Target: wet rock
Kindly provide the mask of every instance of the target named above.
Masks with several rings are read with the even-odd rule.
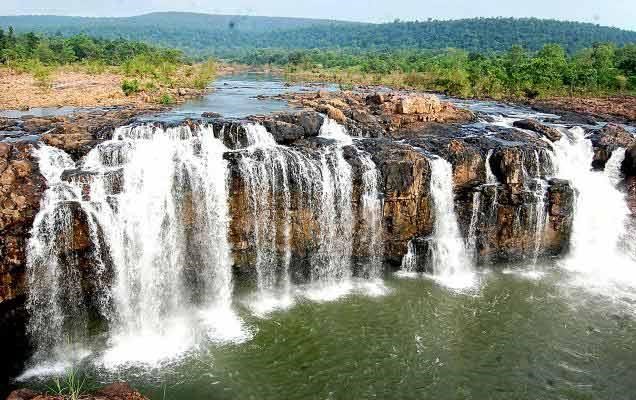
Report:
[[[545,137],[549,140],[553,142],[557,141],[562,137],[561,132],[557,129],[543,124],[536,120],[530,119],[525,119],[523,120],[515,121],[512,125],[518,128],[533,131]]]
[[[203,114],[202,112],[202,117],[205,118],[220,118],[223,116],[219,113],[215,112],[204,112]]]
[[[619,125],[613,124],[607,124],[605,127],[592,133],[589,137],[592,142],[594,150],[594,157],[592,163],[592,167],[596,169],[604,169],[605,165],[611,156],[612,152],[619,147],[629,148],[636,143],[636,138],[629,132]]]
[[[636,143],[627,148],[625,155],[625,158],[621,166],[621,170],[623,174],[627,177],[636,177]]]

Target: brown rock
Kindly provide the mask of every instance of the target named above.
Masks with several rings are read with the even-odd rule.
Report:
[[[379,93],[369,94],[365,99],[366,103],[370,105],[380,105],[385,102],[385,99],[383,95]]]
[[[38,393],[32,390],[28,389],[19,389],[12,392],[11,392],[7,398],[7,400],[30,400],[39,395]]]
[[[413,95],[411,96],[403,97],[398,100],[396,112],[400,114],[435,114],[442,110],[442,106],[440,101],[436,96],[430,95]]]
[[[17,160],[11,162],[11,167],[15,172],[15,174],[19,177],[23,178],[30,175],[33,169],[32,164],[29,162],[25,160]]]
[[[346,117],[342,111],[330,105],[322,105],[319,111],[325,113],[329,118],[334,120],[340,123],[345,123],[346,121]]]
[[[530,130],[540,134],[544,136],[549,140],[553,142],[557,141],[562,137],[561,132],[557,129],[543,124],[538,121],[531,119],[524,119],[526,120],[514,121],[513,126],[523,129]]]

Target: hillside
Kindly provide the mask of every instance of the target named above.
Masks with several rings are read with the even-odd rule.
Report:
[[[636,41],[636,32],[584,23],[534,19],[487,18],[446,21],[404,22],[377,24],[293,18],[214,15],[187,13],[154,13],[134,17],[120,18],[101,18],[42,16],[22,16],[0,17],[0,26],[12,26],[18,31],[32,31],[68,35],[80,33],[109,38],[123,37],[182,49],[192,55],[225,54],[237,49],[254,48],[355,48],[365,50],[392,48],[410,48],[433,49],[452,47],[481,52],[503,51],[518,43],[531,50],[537,50],[546,43],[559,43],[570,53],[598,42],[612,42],[620,45]]]

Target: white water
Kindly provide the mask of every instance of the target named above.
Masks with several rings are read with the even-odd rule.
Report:
[[[192,131],[187,127],[164,129],[141,126],[117,129],[112,140],[99,145],[86,156],[82,169],[91,172],[90,193],[82,195],[82,184],[61,182],[55,176],[62,172],[47,173],[51,187],[46,193],[64,188],[87,215],[92,242],[97,247],[103,243],[105,248],[96,250],[90,267],[99,269],[107,265],[114,271],[112,289],[106,294],[100,310],[110,326],[109,346],[101,358],[105,366],[111,367],[130,362],[156,363],[183,354],[192,348],[201,336],[214,341],[239,341],[249,337],[241,322],[231,309],[232,295],[231,257],[227,234],[229,220],[227,204],[227,167],[222,155],[226,149],[208,127]],[[66,282],[59,286],[68,291],[77,292],[78,283],[72,278],[78,269],[59,256],[49,253],[46,262],[37,262],[56,241],[36,224],[30,251],[32,275],[40,275],[37,265],[44,264]],[[70,314],[64,297],[43,293],[56,285],[47,284],[41,288],[37,285],[31,286],[30,291],[34,304],[46,295],[50,304],[49,308],[36,307],[56,316],[63,316],[87,324],[86,315]],[[52,214],[64,214],[66,202],[51,196],[38,218],[47,222]],[[72,329],[57,322],[58,332],[81,336],[85,328],[76,325]],[[65,338],[58,337],[41,343],[61,345]],[[72,237],[72,227],[52,236]],[[71,163],[65,162],[56,169],[44,166],[44,170],[55,170],[73,167]],[[39,330],[40,322],[35,317],[30,324],[32,330]],[[121,192],[112,192],[116,181],[120,182]],[[66,271],[59,271],[61,263],[66,263]],[[80,338],[72,337],[71,342],[79,342]]]
[[[468,231],[468,234],[466,242],[467,253],[472,260],[476,259],[478,255],[477,252],[477,226],[479,222],[481,203],[481,192],[477,191],[473,193],[473,198],[471,214],[471,219]]]
[[[534,189],[533,194],[535,198],[535,202],[533,205],[533,209],[534,247],[532,253],[532,263],[533,267],[536,266],[542,247],[548,215],[546,201],[548,186],[541,173],[541,162],[538,149],[533,151],[534,157],[533,164],[535,167],[535,171],[533,171]]]
[[[475,275],[472,269],[472,263],[466,252],[464,242],[461,236],[454,208],[454,201],[452,167],[449,162],[438,157],[430,160],[431,170],[431,192],[433,203],[435,219],[431,247],[431,265],[434,278],[446,286],[457,289],[469,287],[475,283]]]
[[[257,275],[257,296],[250,302],[250,306],[258,315],[264,315],[274,310],[287,308],[293,304],[291,292],[291,279],[289,270],[291,259],[291,198],[288,168],[288,158],[285,148],[277,145],[272,135],[261,125],[249,124],[245,126],[249,144],[248,151],[241,156],[239,168],[249,199],[248,209],[256,254],[255,267]],[[282,243],[282,249],[278,249],[278,238]],[[255,152],[259,151],[258,158]]]
[[[362,241],[367,244],[365,245],[369,260],[364,267],[363,273],[363,277],[367,279],[380,279],[382,272],[382,258],[384,253],[383,228],[382,217],[383,219],[383,204],[380,191],[378,187],[379,178],[379,173],[372,159],[366,154],[359,152],[358,155],[364,169],[362,176],[362,204],[361,219],[363,222]]]
[[[60,179],[64,170],[74,168],[75,164],[67,154],[53,147],[42,145],[33,154],[39,159],[39,168],[47,182],[48,188],[45,192],[41,204],[41,209],[34,221],[27,249],[27,284],[29,288],[27,306],[30,316],[28,331],[36,347],[35,358],[40,361],[52,353],[53,357],[61,359],[63,364],[69,357],[64,354],[69,350],[66,346],[65,327],[71,326],[81,332],[85,332],[87,313],[77,260],[73,257],[66,256],[66,250],[73,247],[72,238],[73,216],[72,203],[81,199],[81,191]]]
[[[618,174],[618,167],[624,156],[624,151],[613,152],[606,172],[592,171],[591,166],[593,151],[591,141],[585,138],[585,134],[582,128],[574,128],[569,131],[570,138],[565,136],[555,144],[555,157],[557,173],[560,178],[569,179],[578,193],[576,201],[569,255],[561,263],[563,267],[577,273],[573,276],[575,283],[614,297],[633,296],[633,291],[636,287],[636,265],[629,255],[624,253],[621,243],[627,235],[626,229],[630,213],[625,201],[625,195],[615,185]]]

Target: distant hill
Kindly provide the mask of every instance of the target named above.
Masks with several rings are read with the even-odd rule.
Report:
[[[237,49],[266,48],[300,49],[317,48],[354,48],[364,50],[372,50],[392,48],[410,48],[435,49],[451,47],[480,52],[501,51],[518,44],[535,51],[546,43],[559,43],[570,52],[601,42],[612,42],[620,45],[636,41],[636,32],[586,23],[536,19],[486,18],[443,21],[401,22],[378,24],[296,18],[217,15],[165,12],[122,18],[99,18],[48,16],[10,16],[0,17],[0,26],[12,26],[18,31],[32,31],[66,35],[85,33],[92,36],[111,38],[122,37],[167,46],[180,48],[192,55],[226,54]]]

